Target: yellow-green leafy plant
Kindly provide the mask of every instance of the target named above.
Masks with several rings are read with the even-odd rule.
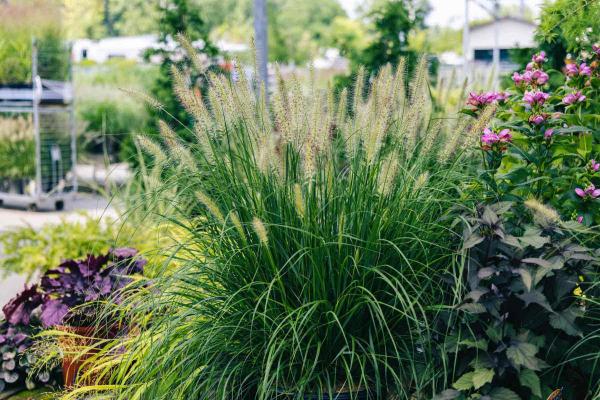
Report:
[[[5,116],[0,116],[0,179],[30,179],[35,177],[35,142],[33,124],[31,117],[13,116]]]

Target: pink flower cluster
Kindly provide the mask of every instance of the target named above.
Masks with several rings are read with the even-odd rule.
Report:
[[[591,161],[590,159],[590,163],[589,167],[592,172],[598,172],[600,169],[600,163],[596,162],[595,158],[594,160],[593,158]]]
[[[490,128],[486,128],[481,138],[482,148],[485,150],[490,150],[496,143],[502,144],[499,150],[505,150],[506,148],[505,144],[512,142],[512,136],[509,129],[504,129],[497,133],[493,132]]]
[[[533,114],[535,115],[531,115],[529,119],[529,122],[535,125],[539,125],[546,121],[546,120],[548,117],[548,115],[546,114]]]
[[[536,63],[536,64],[540,65],[547,61],[546,52],[544,51],[540,51],[542,52],[533,55],[532,58],[532,62]]]
[[[592,72],[592,70],[590,66],[589,66],[584,62],[579,65],[579,66],[575,63],[568,63],[565,68],[566,72],[566,75],[570,77],[581,76],[591,76]]]
[[[576,103],[580,103],[586,100],[586,96],[581,93],[583,92],[579,91],[574,92],[567,95],[562,99],[563,104],[568,105],[570,105]]]
[[[524,94],[523,101],[530,105],[531,106],[539,105],[543,105],[549,97],[549,94],[544,92],[538,91],[529,91]]]
[[[505,101],[509,96],[509,92],[495,92],[484,92],[482,93],[470,92],[467,100],[467,104],[478,108],[485,105],[492,104],[498,101]]]
[[[596,199],[596,198],[600,197],[600,189],[596,189],[594,185],[590,184],[589,186],[584,189],[578,187],[575,189],[575,193],[580,197],[585,199],[586,198]]]
[[[548,81],[549,77],[547,73],[543,71],[538,69],[539,70],[527,70],[522,74],[517,73],[519,72],[514,72],[512,78],[514,82],[518,87],[525,84],[541,86],[545,84]]]

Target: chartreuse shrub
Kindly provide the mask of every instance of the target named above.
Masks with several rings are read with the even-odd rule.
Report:
[[[434,366],[431,333],[439,309],[449,295],[443,278],[451,268],[460,236],[451,233],[452,213],[466,179],[457,165],[458,155],[474,136],[456,135],[448,127],[465,126],[465,116],[449,123],[431,122],[424,62],[408,86],[402,69],[384,68],[366,89],[359,78],[355,93],[365,93],[348,103],[344,92],[337,103],[331,93],[310,87],[305,93],[297,80],[281,81],[269,107],[263,94],[256,99],[244,75],[211,76],[208,97],[200,98],[186,87],[180,71],[174,70],[179,98],[195,118],[196,146],[183,146],[166,124],[162,124],[163,144],[141,137],[138,144],[156,160],[161,169],[149,181],[162,179],[162,185],[142,201],[166,195],[175,209],[167,218],[189,233],[171,257],[180,264],[148,282],[141,281],[134,295],[126,298],[117,310],[134,329],[97,355],[94,369],[81,380],[96,378],[96,386],[82,386],[64,398],[84,397],[94,393],[117,399],[301,399],[310,394],[369,391],[374,398],[384,398],[389,393],[401,399],[430,397],[446,385],[444,370]]]

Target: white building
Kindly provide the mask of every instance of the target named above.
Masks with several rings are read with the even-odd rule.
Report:
[[[159,48],[162,44],[158,40],[158,36],[153,34],[148,35],[104,38],[99,40],[83,39],[75,40],[72,47],[73,61],[77,63],[85,60],[89,60],[98,63],[103,63],[110,59],[119,58],[139,62],[143,61],[144,54],[149,49]],[[224,53],[237,53],[246,51],[250,48],[245,44],[232,43],[222,40],[217,43],[217,47]],[[202,41],[194,42],[194,46],[200,49],[205,45]],[[170,42],[166,48],[174,48],[174,42]]]
[[[496,28],[498,33],[497,37],[501,63],[510,63],[509,51],[513,49],[520,49],[535,48],[536,44],[534,38],[536,28],[535,24],[524,19],[512,17],[500,18],[497,22],[492,21],[471,27],[469,32],[468,55],[468,61],[479,63],[493,63],[493,51],[495,43]]]
[[[136,61],[142,61],[144,53],[147,49],[154,48],[158,43],[158,39],[156,35],[140,35],[142,36],[114,37],[97,40],[86,39],[82,39],[74,41],[72,50],[74,62],[80,62],[86,60],[102,63],[112,58],[119,58]]]

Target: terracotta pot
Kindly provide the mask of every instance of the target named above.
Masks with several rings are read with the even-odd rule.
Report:
[[[68,388],[74,386],[77,376],[85,363],[89,358],[98,353],[98,349],[93,346],[101,339],[115,337],[109,332],[100,332],[97,327],[56,326],[55,329],[72,334],[77,336],[67,336],[59,338],[59,345],[65,353],[62,363],[63,371],[63,376],[64,386]],[[89,347],[86,351],[82,353],[83,347]],[[76,356],[71,353],[80,353]]]

